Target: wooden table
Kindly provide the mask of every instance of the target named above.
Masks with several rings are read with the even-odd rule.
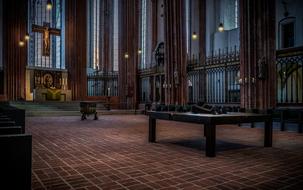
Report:
[[[207,157],[216,157],[216,125],[231,124],[247,123],[256,122],[265,122],[264,133],[264,147],[272,147],[272,119],[271,115],[267,114],[242,113],[234,112],[226,114],[215,115],[211,114],[199,114],[187,113],[165,112],[161,112],[151,111],[148,112],[149,116],[149,142],[156,142],[156,119],[165,120],[169,120],[183,122],[195,123],[204,125],[204,135],[206,138],[206,146],[205,144],[206,153],[205,153]]]
[[[298,132],[301,133],[303,132],[303,108],[301,107],[279,107],[274,110],[280,113],[280,129],[281,131],[285,131],[285,123],[297,123],[298,125]],[[289,119],[286,117],[287,113],[288,112],[296,112],[298,114],[297,118],[293,118]]]
[[[97,115],[96,106],[98,102],[92,101],[81,101],[80,104],[80,112],[82,113],[81,120],[84,120],[88,118],[85,116],[88,116],[92,114],[94,114],[94,120],[97,120],[98,119]]]

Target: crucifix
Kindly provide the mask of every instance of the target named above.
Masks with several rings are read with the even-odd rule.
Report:
[[[54,35],[59,36],[61,35],[61,31],[60,29],[52,28],[50,27],[50,23],[43,22],[43,26],[41,26],[33,24],[32,27],[32,31],[34,32],[38,32],[43,34],[42,49],[43,50],[42,53],[43,56],[50,56],[50,35]]]

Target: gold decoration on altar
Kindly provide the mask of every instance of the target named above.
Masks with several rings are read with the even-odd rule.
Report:
[[[56,101],[60,100],[61,90],[59,89],[57,89],[53,87],[54,88],[51,88],[47,89],[46,100],[56,100]]]

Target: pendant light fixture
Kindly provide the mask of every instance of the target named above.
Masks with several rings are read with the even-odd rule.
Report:
[[[25,37],[25,41],[29,41],[30,38],[29,33],[26,33]]]
[[[198,37],[195,31],[194,33],[193,31],[192,36],[192,40],[196,40]]]
[[[20,40],[19,43],[19,47],[24,47],[25,44],[23,40]]]
[[[46,6],[47,10],[51,10],[53,5],[52,6],[52,1],[51,0],[47,0],[47,2]]]
[[[129,54],[127,52],[124,54],[124,58],[127,59],[129,58]]]
[[[224,26],[222,22],[221,21],[218,27],[218,30],[219,32],[223,32],[224,30]]]
[[[224,9],[225,11],[224,7],[222,11],[222,1],[220,1],[220,9],[218,10],[220,10],[219,14],[220,18],[219,16],[220,22],[218,27],[218,31],[221,32],[225,31],[224,30],[224,23],[223,25],[224,21]],[[223,20],[222,18],[221,14],[222,16],[223,14]]]

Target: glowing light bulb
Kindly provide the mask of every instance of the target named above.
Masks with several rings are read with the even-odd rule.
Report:
[[[53,1],[49,0],[47,2],[46,8],[48,9],[46,10],[51,10],[52,8],[52,2]]]
[[[196,33],[197,32],[193,32],[192,37],[193,40],[196,40],[198,37]]]
[[[30,38],[29,34],[27,33],[26,32],[25,39],[27,42]]]
[[[129,58],[129,54],[127,53],[125,53],[124,58],[127,59]]]
[[[20,40],[19,42],[19,46],[22,47],[25,45],[24,41]]]
[[[221,32],[225,31],[224,30],[224,28],[223,23],[220,23],[218,27],[218,31]]]

